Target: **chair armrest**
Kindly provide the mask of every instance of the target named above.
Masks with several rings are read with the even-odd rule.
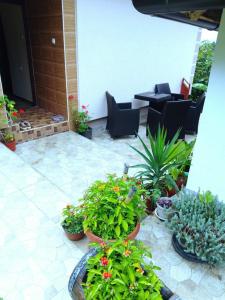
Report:
[[[123,118],[125,119],[129,119],[133,117],[139,116],[140,114],[140,113],[139,109],[121,109],[123,110],[119,110],[116,114],[116,118],[123,119]]]
[[[183,94],[175,93],[171,93],[171,96],[177,100],[179,99],[184,100],[184,95]]]
[[[131,109],[132,107],[132,103],[130,102],[126,102],[122,103],[117,103],[118,108],[121,109]]]
[[[148,114],[154,114],[159,116],[160,118],[162,115],[163,114],[159,111],[151,107],[149,107],[148,112]]]

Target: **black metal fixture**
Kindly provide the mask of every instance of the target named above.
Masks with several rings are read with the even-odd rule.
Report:
[[[163,18],[181,22],[190,24],[196,26],[206,28],[210,30],[217,30],[219,26],[222,13],[222,10],[225,6],[225,0],[162,0],[132,0],[134,6],[139,12]]]

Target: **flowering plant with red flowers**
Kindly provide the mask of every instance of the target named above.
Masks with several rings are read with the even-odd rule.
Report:
[[[15,102],[11,100],[6,96],[4,95],[5,96],[0,96],[0,128],[4,128],[8,126],[8,125],[12,125],[13,121],[17,120],[17,111],[15,108]]]
[[[88,122],[90,119],[89,113],[88,109],[89,105],[83,105],[81,106],[82,110],[83,111],[73,110],[72,114],[72,118],[74,127],[74,130],[79,133],[85,133],[88,129]]]
[[[140,241],[135,240],[131,241],[124,241],[120,240],[102,245],[96,244],[91,244],[97,248],[97,254],[93,257],[89,258],[87,265],[87,278],[85,283],[83,283],[85,299],[97,300],[104,299],[112,300],[117,299],[128,299],[132,300],[141,299],[152,299],[161,300],[162,298],[161,293],[160,293],[162,285],[160,280],[155,273],[155,271],[160,269],[153,264],[151,260],[152,255],[149,249]]]

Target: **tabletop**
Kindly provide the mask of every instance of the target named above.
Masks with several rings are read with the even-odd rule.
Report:
[[[134,98],[139,100],[150,101],[157,101],[157,102],[169,100],[171,99],[171,95],[167,94],[157,94],[153,92],[143,92],[145,93],[140,93],[135,95]]]

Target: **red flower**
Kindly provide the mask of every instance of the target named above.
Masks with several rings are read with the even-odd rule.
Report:
[[[103,266],[107,266],[109,262],[107,258],[105,257],[103,257],[99,260],[101,260],[101,265]]]
[[[85,111],[85,114],[88,115],[88,111]]]
[[[84,109],[85,111],[86,107],[85,105],[84,105],[82,105],[82,109]]]
[[[108,272],[103,272],[102,277],[105,279],[111,278],[112,276],[112,274]]]
[[[23,109],[19,109],[19,113],[22,114],[26,111]]]
[[[73,95],[69,95],[68,99],[71,101],[75,98],[74,97]]]
[[[18,113],[17,112],[13,112],[12,115],[12,116],[17,117]]]

